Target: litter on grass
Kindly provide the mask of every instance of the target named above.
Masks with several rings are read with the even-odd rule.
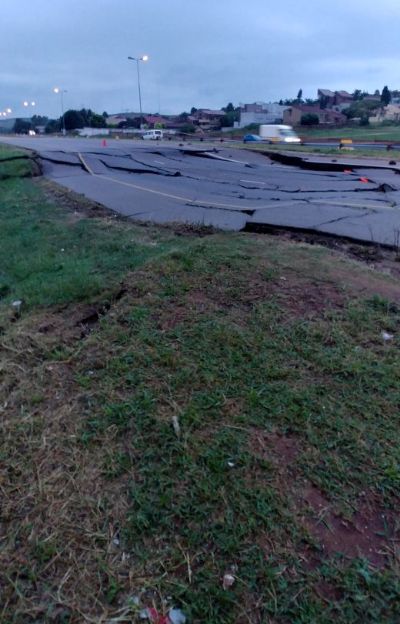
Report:
[[[232,586],[235,582],[235,577],[231,574],[225,574],[223,578],[223,589],[225,590]]]

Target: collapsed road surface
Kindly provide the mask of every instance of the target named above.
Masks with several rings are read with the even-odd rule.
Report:
[[[148,144],[142,141],[109,141],[109,146],[103,146],[101,140],[91,139],[26,138],[1,139],[7,143],[36,150],[39,155],[44,175],[72,190],[100,203],[114,211],[137,220],[159,223],[178,222],[211,225],[228,230],[259,229],[271,227],[285,227],[319,232],[398,247],[400,242],[400,169],[393,167],[366,168],[362,163],[348,167],[337,163],[324,167],[307,164],[307,168],[301,167],[301,159],[293,165],[274,161],[262,154],[228,147],[194,147],[190,145],[164,142]]]

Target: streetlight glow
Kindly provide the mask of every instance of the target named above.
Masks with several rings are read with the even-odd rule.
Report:
[[[142,112],[141,91],[140,84],[140,76],[139,65],[139,61],[145,61],[149,60],[147,55],[143,55],[143,56],[139,58],[133,57],[128,56],[128,60],[131,60],[136,61],[137,65],[137,69],[138,91],[139,96],[140,116],[140,127],[142,130],[142,123],[143,119]]]
[[[22,104],[26,107],[28,106],[28,102],[26,101]]]
[[[13,111],[9,108],[7,108],[6,112],[9,113],[11,113]]]
[[[64,93],[67,93],[67,90],[61,90],[57,87],[53,89],[54,93],[62,95],[61,96],[61,106],[62,114],[63,132],[64,137],[66,134],[65,120],[64,111]]]
[[[35,106],[35,102],[33,100],[31,103],[31,106]]]

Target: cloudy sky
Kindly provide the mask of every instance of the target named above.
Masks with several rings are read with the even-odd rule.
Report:
[[[10,107],[16,115],[27,115],[27,110],[22,107],[23,100],[36,101],[35,113],[60,116],[60,97],[52,93],[55,86],[66,89],[65,102],[67,108],[89,107],[99,112],[113,113],[139,109],[135,63],[127,60],[127,56],[149,55],[148,63],[141,63],[141,81],[143,108],[145,112],[179,113],[192,107],[220,108],[230,102],[272,101],[296,96],[299,89],[303,88],[303,97],[316,97],[317,88],[374,90],[388,84],[389,88],[400,88],[400,49],[398,45],[400,18],[400,0],[335,0],[327,3],[316,0],[149,0],[0,0],[0,111]]]

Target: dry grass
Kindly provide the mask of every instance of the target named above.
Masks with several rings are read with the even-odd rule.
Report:
[[[232,328],[247,328],[255,307],[269,298],[279,307],[283,325],[294,318],[323,320],[327,311],[341,310],[348,300],[345,267],[349,273],[348,284],[353,290],[357,282],[363,295],[373,295],[377,282],[390,298],[400,294],[398,284],[354,264],[352,269],[338,257],[333,263],[328,251],[272,242],[264,237],[252,236],[252,243],[229,260],[220,259],[220,269],[216,275],[196,271],[187,288],[183,281],[171,281],[178,267],[184,280],[185,271],[193,272],[192,259],[179,252],[153,270],[138,271],[128,280],[126,297],[113,306],[107,322],[87,333],[76,321],[88,312],[84,306],[70,314],[69,309],[32,313],[10,323],[2,340],[1,372],[4,401],[1,406],[1,455],[3,462],[0,481],[3,500],[1,521],[3,537],[0,550],[2,622],[84,622],[135,621],[136,605],[127,603],[129,596],[140,595],[143,602],[160,604],[160,578],[171,573],[161,554],[157,557],[152,539],[148,542],[150,567],[140,558],[135,550],[123,545],[132,514],[131,483],[139,478],[135,465],[137,452],[116,423],[100,429],[91,443],[84,443],[87,419],[100,418],[106,403],[123,405],[132,395],[125,372],[112,372],[112,367],[127,352],[123,334],[128,330],[127,319],[134,312],[139,326],[143,306],[153,305],[152,318],[160,337],[189,324],[200,315],[218,318],[222,313]],[[198,439],[206,442],[225,425],[229,426],[242,414],[238,402],[228,401],[217,423],[199,430]],[[196,574],[196,553],[187,551],[178,538],[177,547],[182,549],[182,574],[191,585]],[[160,402],[159,417],[168,423],[175,411],[184,412],[189,402],[173,395],[168,403]],[[279,455],[289,457],[293,447],[273,432],[264,439]],[[156,391],[161,390],[158,379],[150,375],[146,385]],[[257,622],[262,620],[240,617],[240,608],[231,622]],[[310,520],[305,526],[318,537],[321,533]],[[214,237],[212,256],[225,239]],[[277,463],[277,483],[282,483],[282,473]],[[260,457],[260,450],[251,443],[255,457]],[[367,281],[363,276],[370,278],[370,290],[366,293]],[[157,558],[159,562],[159,579],[155,573]],[[271,258],[279,259],[279,266],[274,267]],[[243,273],[234,273],[238,262]],[[286,485],[295,480],[286,474]],[[241,246],[247,238],[236,237]],[[335,280],[338,273],[342,277],[341,285]],[[273,552],[284,554],[275,544]],[[271,550],[268,540],[261,547]],[[313,557],[302,555],[306,561],[313,561]],[[319,255],[320,263],[316,268],[315,260]],[[167,364],[175,368],[174,359]]]
[[[251,234],[214,234],[177,227],[176,232],[123,224],[110,225],[109,215],[70,196],[62,200],[65,219],[24,183],[19,188],[19,220],[8,242],[11,246],[29,220],[36,226],[38,209],[47,218],[46,228],[32,239],[32,265],[41,237],[59,237],[84,235],[82,244],[95,276],[102,266],[103,285],[99,295],[69,292],[67,297],[40,298],[41,290],[23,287],[37,298],[18,313],[10,305],[22,275],[12,262],[0,305],[0,621],[6,624],[140,622],[139,608],[153,605],[160,612],[178,604],[192,624],[359,623],[381,624],[398,622],[398,524],[394,512],[398,489],[398,450],[394,442],[398,412],[398,351],[400,282],[322,247]],[[123,267],[124,285],[106,282],[116,266]],[[226,571],[236,576],[234,586],[225,591],[221,582]],[[381,341],[383,328],[396,336],[388,344]],[[104,220],[91,219],[82,233],[82,222],[94,212]],[[5,207],[15,213],[12,189]],[[348,540],[347,552],[338,552],[341,538]],[[50,271],[45,274],[50,286],[59,278]],[[360,522],[371,523],[369,535],[363,534]],[[71,263],[82,253],[71,245]],[[54,188],[45,184],[44,191],[54,198]],[[138,256],[125,249],[132,241]]]

